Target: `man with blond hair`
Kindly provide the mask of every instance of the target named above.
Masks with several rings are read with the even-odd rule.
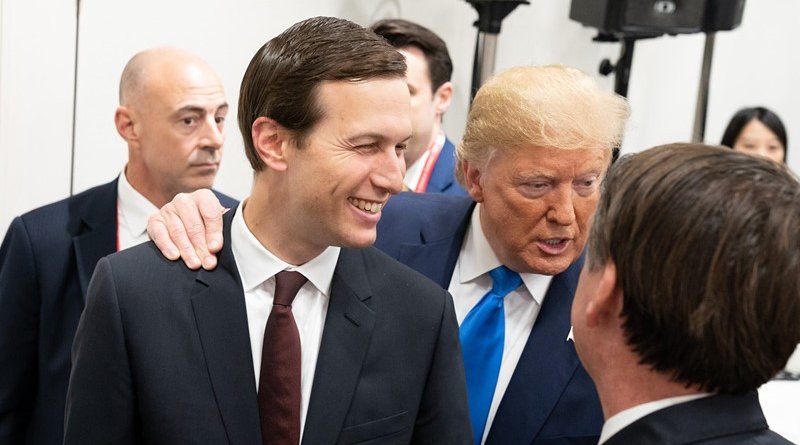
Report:
[[[591,78],[577,70],[559,65],[513,68],[490,79],[478,92],[471,108],[464,138],[456,153],[460,164],[459,179],[473,199],[429,194],[402,194],[392,198],[384,209],[375,246],[438,283],[453,295],[465,365],[474,444],[597,443],[603,419],[594,385],[579,362],[571,339],[570,308],[581,267],[591,218],[599,197],[599,186],[610,163],[612,151],[620,142],[630,110],[624,98],[602,90]],[[204,235],[187,238],[174,215],[183,217],[187,226],[203,224],[198,215],[204,215],[209,240],[219,240],[219,206],[207,192],[199,191],[192,195],[182,195],[151,219],[150,230],[161,249],[173,259],[181,255],[190,263],[212,267]],[[166,228],[168,221],[176,244],[171,243]]]
[[[576,347],[582,362],[596,384],[606,419],[600,442],[605,445],[652,444],[791,444],[788,440],[769,430],[755,391],[783,368],[800,338],[800,185],[786,167],[718,147],[695,144],[671,144],[624,157],[609,172],[591,231],[586,264],[582,272],[572,311]]]
[[[14,219],[0,249],[0,443],[62,444],[65,401],[70,371],[70,348],[86,299],[87,287],[98,260],[104,256],[148,240],[145,230],[148,215],[179,193],[212,186],[221,160],[225,118],[228,108],[222,83],[208,63],[193,54],[178,49],[165,47],[145,50],[132,57],[121,74],[118,108],[113,116],[117,131],[128,145],[127,163],[117,179],[58,202],[34,210]],[[233,206],[234,200],[218,194],[219,199]]]

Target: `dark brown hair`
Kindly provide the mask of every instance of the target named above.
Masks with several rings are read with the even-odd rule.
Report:
[[[423,52],[428,66],[428,71],[433,94],[443,84],[451,80],[453,68],[452,62],[445,42],[437,35],[427,28],[413,22],[401,19],[384,19],[372,25],[371,30],[388,41],[395,49],[410,46],[416,47]]]
[[[773,133],[774,133],[783,146],[784,154],[784,163],[786,163],[788,151],[788,142],[786,130],[780,118],[772,111],[764,107],[752,107],[739,110],[730,120],[724,132],[720,144],[733,149],[735,143],[745,126],[755,119],[762,123]]]
[[[347,20],[328,17],[316,17],[299,22],[268,42],[258,50],[250,62],[241,84],[238,113],[239,126],[243,137],[246,154],[254,170],[261,171],[265,167],[254,147],[251,130],[253,122],[260,116],[269,117],[291,132],[295,144],[299,147],[303,145],[305,136],[322,117],[324,112],[316,97],[316,89],[322,82],[339,80],[356,81],[381,77],[404,77],[406,68],[403,56],[384,40],[372,32]]]
[[[754,390],[781,370],[800,339],[800,183],[784,166],[722,148],[695,144],[673,144],[659,147],[620,159],[608,172],[591,232],[587,267],[595,269],[611,261],[615,264],[623,297],[623,327],[630,347],[640,355],[642,363],[672,376],[674,380],[712,392],[739,393]]]

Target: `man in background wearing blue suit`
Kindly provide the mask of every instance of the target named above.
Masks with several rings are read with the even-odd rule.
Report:
[[[621,158],[608,173],[592,227],[585,266],[581,275],[572,311],[576,347],[582,361],[595,382],[606,419],[600,441],[603,445],[709,444],[792,444],[768,428],[755,390],[782,370],[800,337],[800,184],[784,166],[717,147],[694,144],[671,144]]]
[[[195,55],[172,48],[155,48],[136,54],[125,67],[120,81],[120,104],[115,113],[116,128],[128,146],[128,163],[117,179],[64,200],[36,209],[13,220],[0,249],[0,444],[62,444],[65,402],[70,369],[70,352],[74,335],[84,305],[87,285],[100,257],[148,240],[145,228],[148,215],[180,193],[212,186],[221,158],[227,105],[223,86],[211,67]],[[216,196],[231,205],[236,202],[222,195]]]
[[[478,92],[472,105],[463,141],[456,152],[461,165],[458,175],[472,199],[432,194],[407,193],[394,196],[383,210],[375,246],[430,278],[452,293],[460,327],[475,444],[596,444],[604,421],[595,387],[579,361],[571,340],[570,309],[579,276],[591,218],[600,195],[599,186],[610,163],[612,149],[619,145],[630,110],[624,98],[602,90],[592,79],[577,70],[561,66],[515,67],[490,79]],[[221,240],[220,207],[206,190],[180,196],[150,220],[149,230],[154,240],[171,259],[183,255],[189,264],[213,266],[203,233],[193,235],[190,243],[175,215],[184,219],[186,227],[201,227],[200,215],[204,215],[208,240]],[[168,239],[167,222],[176,239],[174,244]]]
[[[430,30],[418,24],[402,19],[386,19],[376,23],[371,27],[372,31],[383,37],[405,57],[407,65],[406,79],[411,96],[412,124],[412,137],[404,154],[407,169],[404,179],[405,188],[411,191],[422,192],[432,192],[466,196],[466,192],[455,179],[455,145],[445,136],[442,126],[443,116],[451,104],[453,89],[451,78],[453,67],[446,45],[442,39]]]

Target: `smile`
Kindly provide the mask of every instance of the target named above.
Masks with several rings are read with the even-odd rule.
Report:
[[[355,198],[348,198],[348,201],[353,205],[363,211],[373,214],[379,213],[383,206],[383,203],[379,202],[369,201],[364,200]]]

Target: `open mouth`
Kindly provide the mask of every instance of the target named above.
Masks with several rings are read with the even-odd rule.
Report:
[[[382,210],[383,204],[382,202],[368,201],[362,199],[352,198],[348,198],[348,200],[352,205],[365,212],[372,214],[376,214]]]
[[[540,249],[546,253],[553,255],[556,255],[564,252],[569,244],[570,239],[562,238],[554,238],[538,241],[537,243]]]

